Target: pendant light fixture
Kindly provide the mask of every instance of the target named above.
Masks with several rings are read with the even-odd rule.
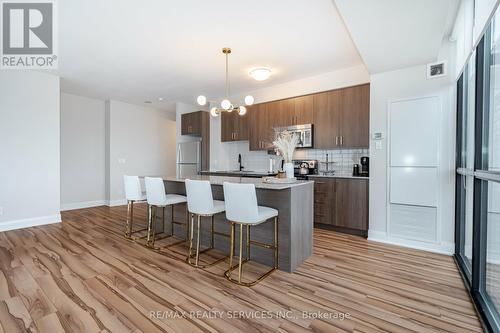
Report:
[[[219,107],[213,107],[209,110],[212,116],[216,117],[223,112],[230,112],[235,111],[241,116],[245,115],[247,110],[245,106],[241,105],[236,107],[229,99],[230,89],[230,85],[228,69],[228,58],[231,53],[231,48],[223,48],[222,51],[225,56],[225,98],[221,102]],[[206,105],[208,99],[203,95],[199,95],[196,102],[200,105]],[[254,104],[254,97],[249,95],[245,97],[244,101],[247,106]]]

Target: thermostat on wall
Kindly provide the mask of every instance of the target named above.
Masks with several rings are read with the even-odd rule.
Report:
[[[376,133],[372,133],[372,139],[375,140],[382,140],[383,138],[383,133],[381,132],[374,132]]]

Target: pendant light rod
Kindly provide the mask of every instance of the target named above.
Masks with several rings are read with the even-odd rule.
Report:
[[[226,61],[225,68],[226,81],[225,84],[225,98],[228,99],[229,97],[229,84],[228,65],[228,57],[231,52],[231,48],[227,48],[227,47],[222,49],[223,54],[225,54],[225,63]]]

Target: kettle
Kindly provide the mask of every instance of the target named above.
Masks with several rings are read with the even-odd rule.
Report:
[[[300,175],[308,175],[309,173],[309,164],[305,162],[302,162],[299,167],[300,167],[299,172]]]

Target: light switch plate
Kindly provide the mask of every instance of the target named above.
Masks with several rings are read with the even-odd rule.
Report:
[[[375,142],[375,149],[380,150],[382,149],[382,141],[379,140]]]
[[[119,158],[118,161],[119,164],[126,164],[126,159],[124,158]]]

